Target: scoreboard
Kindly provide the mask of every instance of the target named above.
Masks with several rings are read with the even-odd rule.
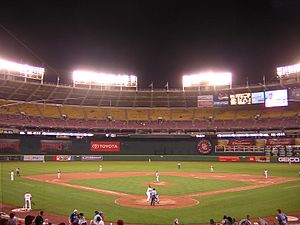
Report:
[[[230,95],[230,104],[233,105],[245,105],[252,104],[252,98],[251,93],[240,93],[242,94],[238,94]]]

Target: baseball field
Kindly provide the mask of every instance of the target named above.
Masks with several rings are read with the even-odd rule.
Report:
[[[277,207],[287,212],[300,212],[300,180],[298,176],[300,164],[252,163],[198,162],[181,162],[181,168],[177,169],[177,162],[161,162],[105,161],[98,162],[1,162],[1,183],[0,188],[1,200],[3,204],[21,208],[24,204],[24,194],[27,190],[32,194],[34,203],[33,208],[57,215],[67,217],[75,208],[84,213],[88,219],[92,218],[95,210],[104,211],[106,221],[115,221],[122,218],[127,224],[171,224],[174,219],[178,218],[181,224],[191,224],[208,223],[211,218],[219,221],[226,214],[241,220],[247,213],[254,217],[263,217],[275,215]],[[146,199],[145,193],[149,183],[155,187],[160,196],[160,205],[150,206]],[[21,175],[11,182],[10,178],[10,171],[20,167]],[[155,171],[160,172],[160,183],[155,183]],[[266,168],[269,172],[268,180],[264,177],[263,173]],[[63,172],[58,180],[56,172],[59,168]],[[210,165],[215,167],[215,173],[210,173]],[[103,168],[103,172],[98,171],[100,163]]]

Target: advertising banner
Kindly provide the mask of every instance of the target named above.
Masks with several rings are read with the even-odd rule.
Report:
[[[42,140],[40,141],[41,147],[41,152],[71,152],[72,142],[71,140]]]
[[[15,151],[19,151],[20,149],[20,139],[0,139],[0,152],[3,151],[11,151],[11,150]]]
[[[214,106],[228,106],[229,104],[229,97],[227,93],[218,93],[219,94],[215,94],[213,97],[214,102]]]
[[[295,139],[291,138],[283,138],[279,139],[273,138],[275,139],[267,139],[266,145],[271,146],[287,145],[294,145],[295,143]]]
[[[220,156],[219,158],[218,156],[218,161],[221,162],[238,162],[240,161],[240,157],[234,156]]]
[[[265,100],[264,96],[264,92],[253,92],[255,93],[251,93],[252,100],[252,104],[263,104]]]
[[[252,139],[220,139],[219,141],[218,139],[217,145],[220,146],[250,146],[254,145],[254,140]]]
[[[200,95],[202,96],[198,96],[197,99],[197,103],[198,107],[213,107],[214,104],[213,95]]]
[[[119,152],[120,150],[120,142],[105,142],[91,141],[90,146],[90,150],[93,152]]]
[[[251,156],[246,158],[249,159],[246,161],[251,162],[261,162],[265,163],[266,162],[270,162],[270,157],[268,156]]]
[[[298,157],[278,157],[278,162],[283,163],[300,163],[300,158]]]
[[[103,156],[81,156],[81,160],[84,161],[103,161]]]
[[[55,155],[57,156],[53,156],[53,160],[56,161],[72,161],[72,156],[66,155]]]
[[[40,162],[44,161],[44,155],[24,155],[24,156],[23,160],[26,161],[30,161],[35,162],[33,161]]]

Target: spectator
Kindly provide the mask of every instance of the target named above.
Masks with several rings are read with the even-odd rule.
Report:
[[[288,223],[288,220],[286,214],[285,214],[280,210],[282,209],[277,209],[277,218],[279,225],[288,225],[287,221]]]
[[[259,218],[258,223],[260,225],[268,225],[268,223],[263,219],[259,217],[258,220]]]
[[[239,225],[239,222],[235,220],[237,219],[233,218],[232,220],[232,224],[235,225]]]
[[[99,214],[101,217],[103,221],[105,221],[104,214],[104,213],[100,211]]]
[[[221,221],[221,224],[226,225],[224,224],[228,224],[228,218],[225,214],[223,217],[222,223]]]
[[[49,225],[48,219],[45,219],[43,225]]]
[[[0,221],[0,225],[7,225],[8,219],[4,218],[1,218]]]
[[[25,224],[26,225],[32,225],[33,223],[33,221],[35,217],[31,215],[27,215],[25,218],[25,222],[24,220]]]
[[[216,221],[215,223],[214,219],[210,219],[210,220],[209,224],[212,225],[216,225]]]
[[[7,225],[16,225],[16,222],[15,213],[10,213],[9,216],[9,218],[7,222]]]
[[[101,217],[99,217],[101,216],[97,217],[95,223],[94,221],[94,225],[104,225],[104,223]]]
[[[73,225],[78,225],[78,220],[79,222],[78,215],[78,210],[76,209],[75,208],[73,212],[70,216],[69,219],[69,223]]]
[[[37,215],[34,221],[34,225],[43,225],[44,221],[43,214],[45,212],[41,211],[40,212],[38,216]]]
[[[102,221],[103,221],[101,216],[100,215],[99,211],[95,211],[95,215],[93,219],[93,220],[90,221],[90,225],[92,225],[99,224],[101,220]]]
[[[239,224],[240,225],[252,225],[251,221],[250,220],[250,215],[248,215],[247,214],[246,219],[242,219]]]
[[[177,217],[174,221],[174,225],[179,225],[179,221]]]
[[[117,225],[124,225],[124,221],[122,220],[117,220]]]
[[[79,225],[87,225],[87,222],[85,218],[83,213],[79,213],[79,217],[78,215],[79,219],[79,223],[78,221]]]

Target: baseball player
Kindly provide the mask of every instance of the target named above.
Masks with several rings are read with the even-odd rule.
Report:
[[[181,163],[179,161],[177,164],[177,168],[180,169],[181,167]]]
[[[12,169],[10,172],[10,180],[13,181],[14,181],[14,171]]]
[[[24,206],[25,210],[29,211],[29,210],[33,209],[31,207],[31,203],[32,195],[28,192],[26,192],[24,196],[24,200],[25,202]]]
[[[147,202],[151,201],[150,200],[150,194],[152,190],[152,188],[149,184],[148,187],[146,191],[147,198]]]
[[[210,167],[210,172],[213,173],[214,172],[214,168],[212,164]]]
[[[16,176],[20,176],[20,168],[16,168]]]
[[[267,180],[268,177],[268,170],[266,168],[264,171],[264,175]]]
[[[99,165],[99,172],[102,172],[103,168],[102,169],[102,165]]]
[[[157,193],[154,187],[153,189],[150,193],[151,202],[150,205],[153,206],[155,205],[156,201],[156,197]]]
[[[160,181],[160,175],[157,170],[155,174],[156,178],[156,182],[159,183]]]
[[[60,179],[61,177],[61,170],[59,168],[57,171],[57,178]]]

